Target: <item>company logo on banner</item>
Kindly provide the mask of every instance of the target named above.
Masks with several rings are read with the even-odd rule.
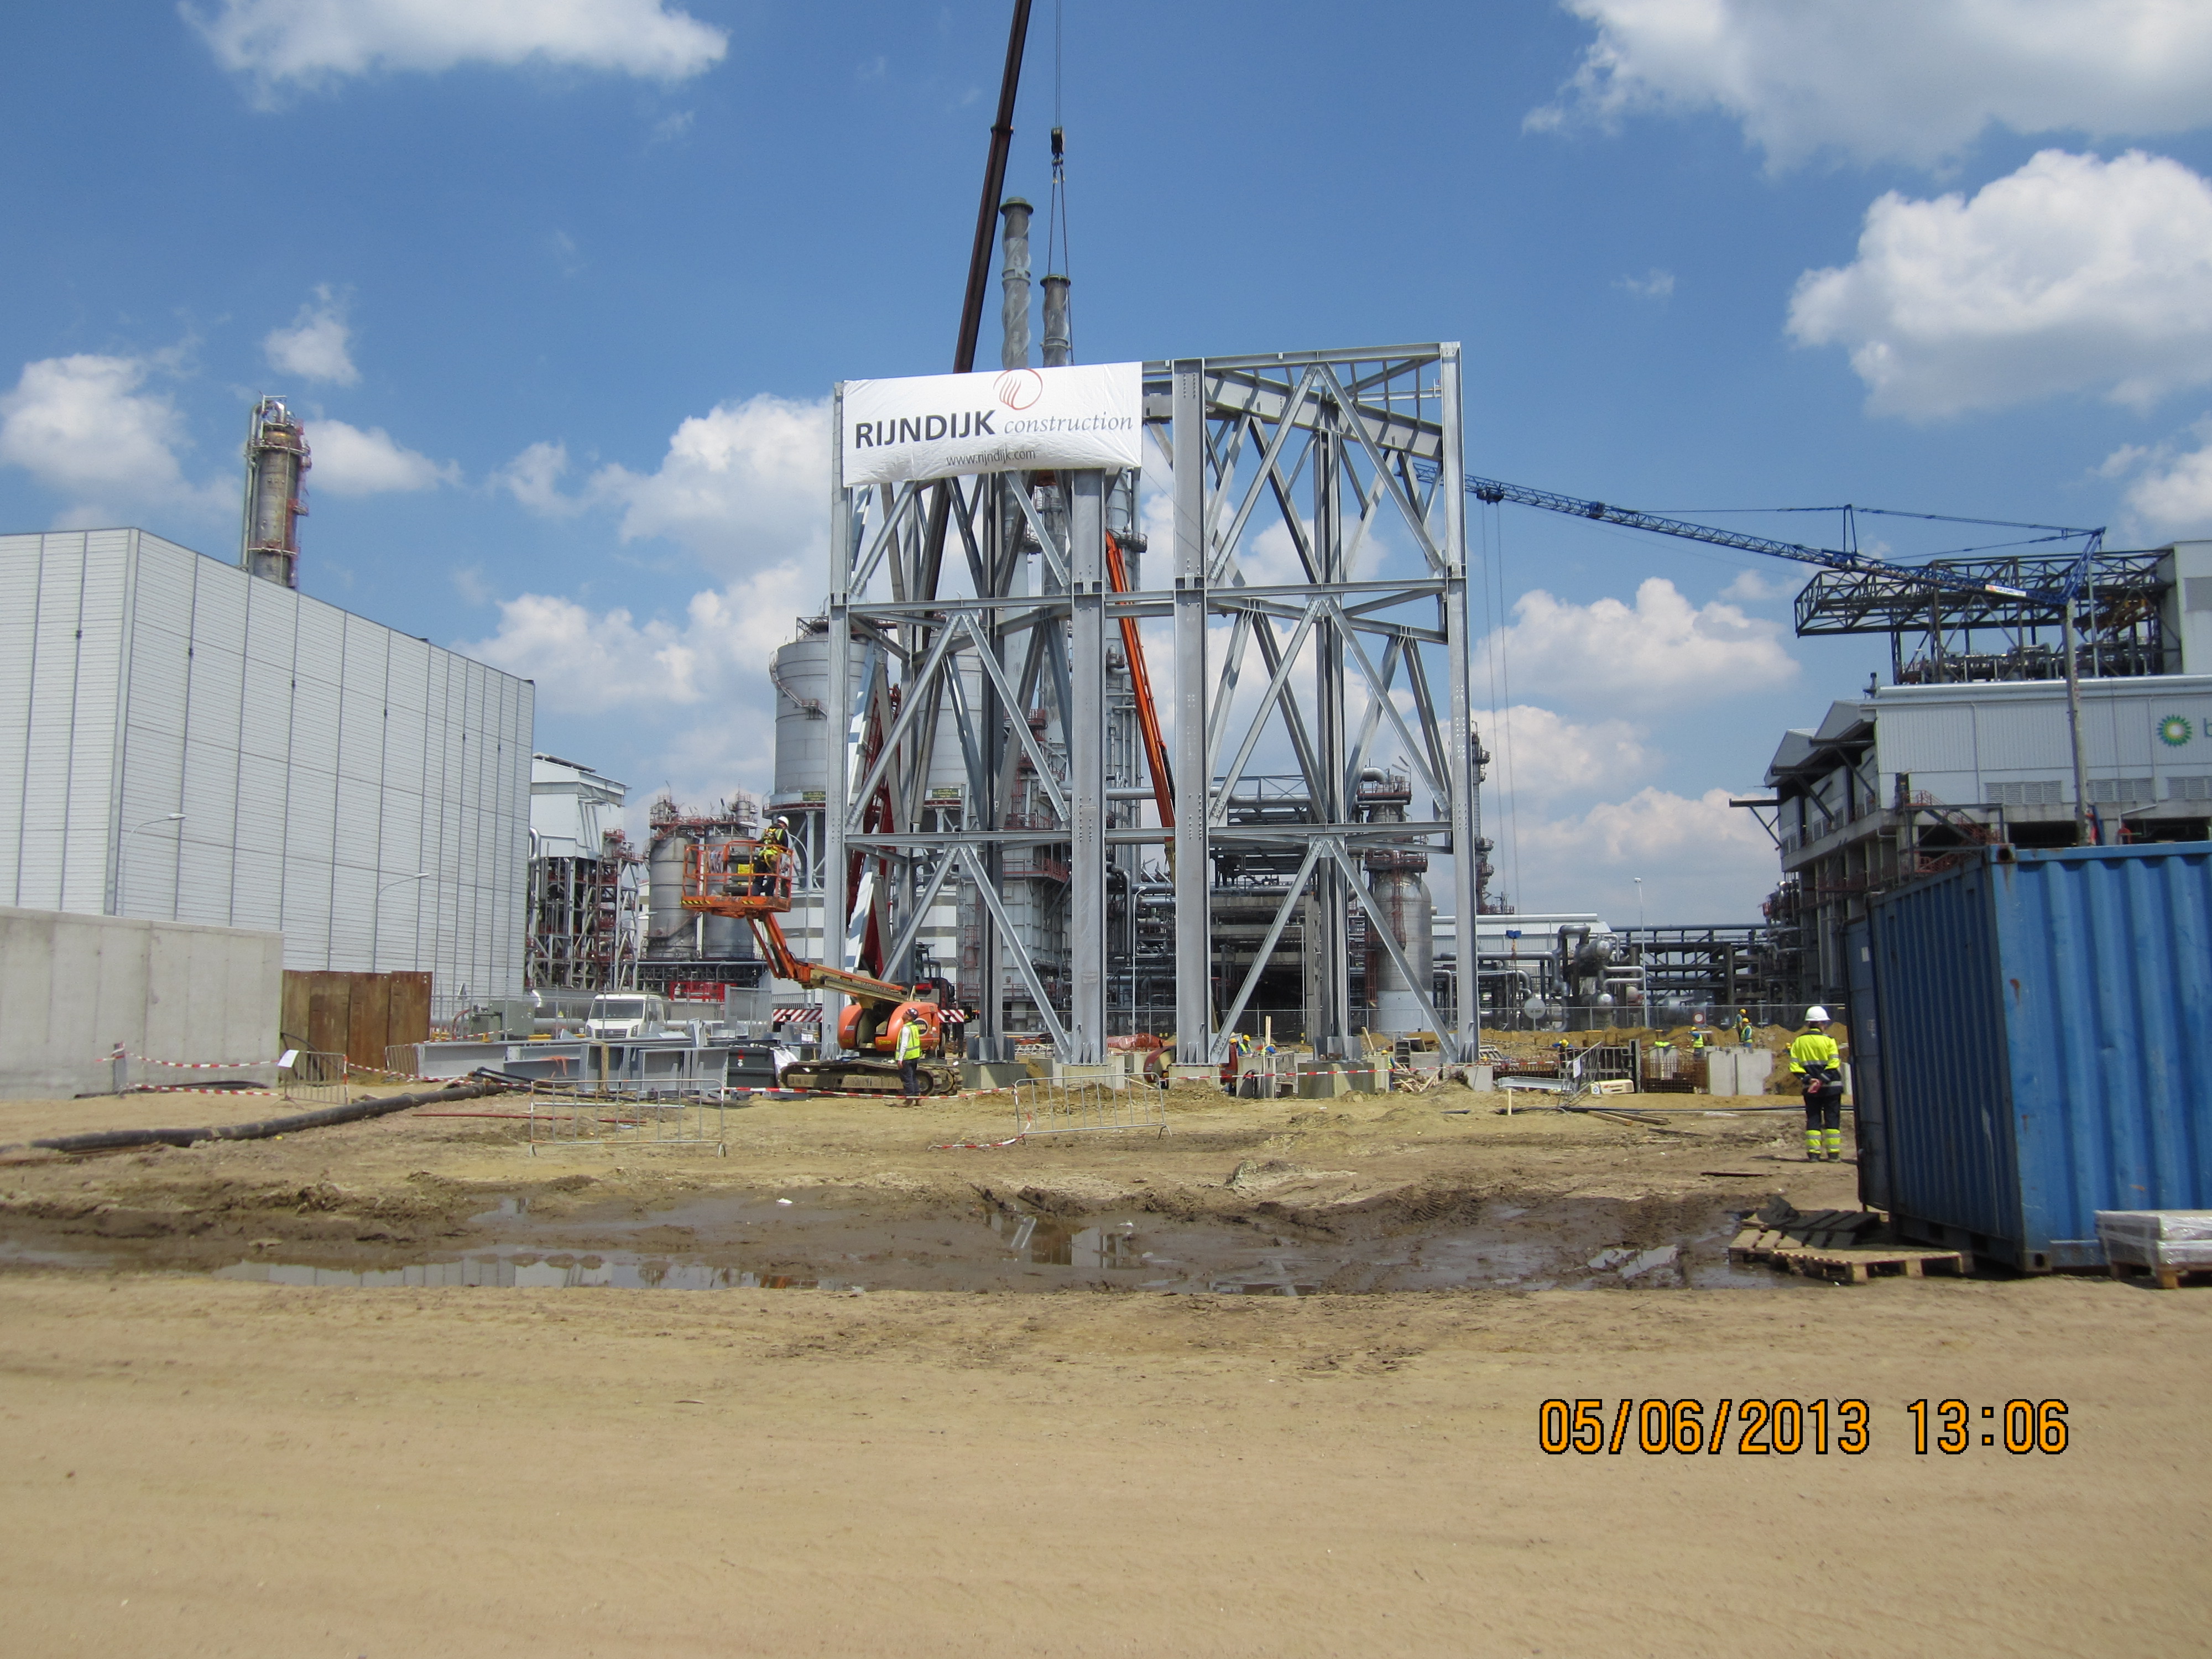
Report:
[[[848,487],[926,480],[968,473],[1037,470],[1124,470],[1141,465],[1142,364],[1130,362],[845,382],[841,438],[843,482]]]

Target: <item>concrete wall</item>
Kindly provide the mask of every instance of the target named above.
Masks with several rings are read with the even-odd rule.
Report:
[[[118,1042],[134,1054],[177,1060],[272,1060],[278,1055],[283,943],[280,934],[209,926],[0,908],[0,1098],[64,1097],[111,1089],[113,1073],[106,1055]]]

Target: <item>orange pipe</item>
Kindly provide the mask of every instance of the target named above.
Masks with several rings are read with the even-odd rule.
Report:
[[[1172,781],[1136,617],[1124,614],[1120,623],[1134,695],[1135,705],[1161,825],[1170,830],[1174,824],[1174,796]],[[1127,593],[1130,590],[1124,558],[1117,539],[1109,534],[1106,538],[1107,565],[1111,587],[1115,593]]]

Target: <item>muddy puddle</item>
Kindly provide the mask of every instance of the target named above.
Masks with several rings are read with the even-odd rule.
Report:
[[[1176,1217],[1135,1210],[1065,1216],[1018,1200],[988,1196],[951,1212],[890,1213],[865,1195],[799,1199],[726,1193],[650,1211],[574,1209],[551,1215],[515,1194],[470,1218],[467,1237],[440,1250],[270,1240],[225,1260],[179,1261],[116,1241],[0,1241],[0,1267],[76,1267],[111,1271],[191,1267],[228,1279],[313,1286],[815,1290],[848,1292],[901,1290],[1018,1292],[1089,1290],[1277,1296],[1469,1289],[1721,1288],[1802,1291],[1808,1282],[1729,1263],[1725,1249],[1743,1212],[1703,1200],[1656,1204],[1588,1200],[1454,1204],[1431,1222],[1399,1215],[1316,1218],[1249,1214]]]

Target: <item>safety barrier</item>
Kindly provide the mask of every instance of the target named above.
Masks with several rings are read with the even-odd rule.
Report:
[[[526,1099],[527,1138],[531,1156],[545,1150],[581,1149],[641,1150],[713,1146],[719,1156],[726,1156],[726,1103],[721,1100],[646,1100],[545,1093],[533,1089]]]
[[[1141,1087],[1116,1090],[1095,1082],[1069,1083],[1032,1078],[1014,1085],[1014,1116],[1018,1137],[1091,1133],[1149,1132],[1164,1136],[1169,1127],[1159,1091]]]

